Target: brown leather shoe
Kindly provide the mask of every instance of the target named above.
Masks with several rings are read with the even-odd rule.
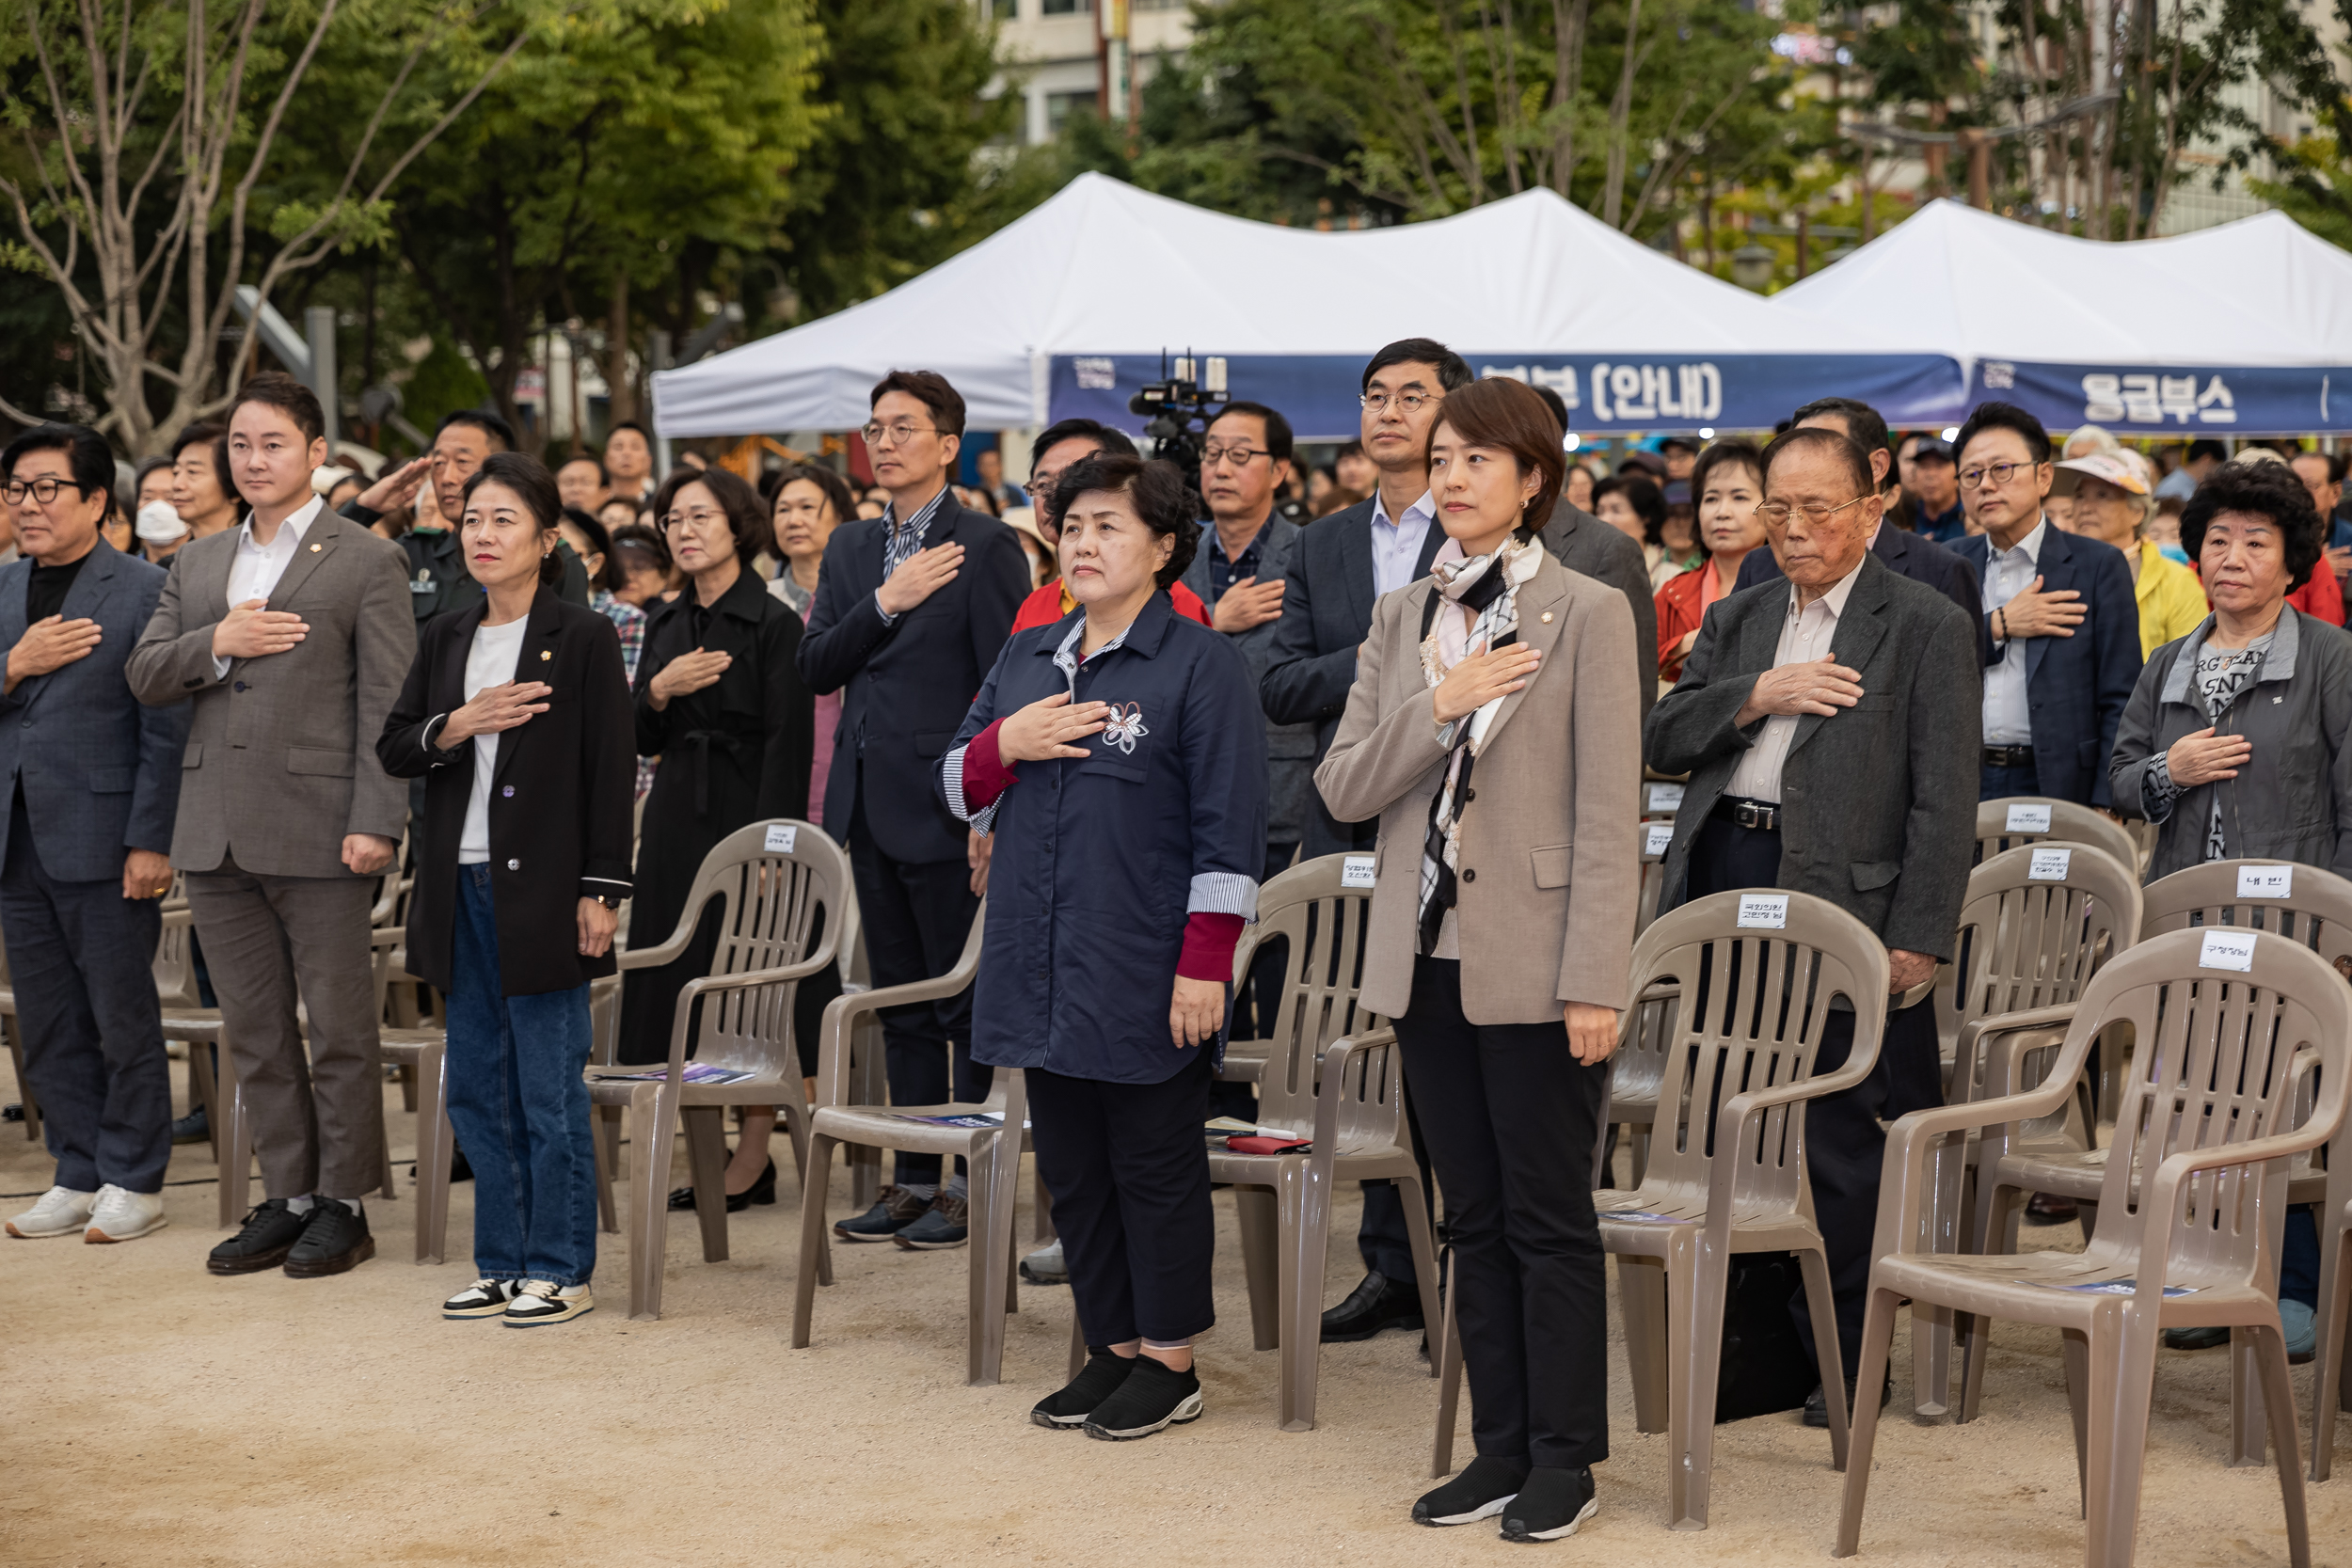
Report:
[[[2077,1219],[2079,1212],[2077,1200],[2069,1196],[2036,1192],[2025,1209],[2025,1217],[2029,1224],[2049,1225],[2069,1223]]]
[[[930,1209],[933,1199],[916,1196],[894,1184],[883,1188],[877,1202],[864,1214],[836,1223],[833,1229],[837,1239],[854,1243],[885,1243],[918,1219]]]

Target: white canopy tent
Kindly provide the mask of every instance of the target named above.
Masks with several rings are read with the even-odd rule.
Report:
[[[1443,220],[1364,231],[1322,232],[1267,225],[1208,212],[1090,173],[994,236],[873,301],[655,378],[655,423],[664,437],[853,427],[866,420],[869,387],[891,368],[935,369],[959,388],[975,428],[1023,428],[1078,411],[1141,428],[1124,407],[1129,392],[1156,374],[1161,352],[1228,356],[1234,397],[1260,397],[1286,410],[1302,435],[1353,435],[1356,377],[1369,353],[1394,338],[1428,335],[1465,352],[1485,372],[1542,380],[1561,390],[1580,429],[1741,426],[1749,404],[1785,415],[1792,378],[1825,392],[1863,375],[1883,397],[1906,378],[1949,396],[1958,371],[1940,356],[1889,359],[1876,331],[1805,320],[1626,238],[1548,190],[1533,191]]]
[[[1867,321],[1903,351],[1948,355],[1967,370],[1966,392],[1947,409],[1951,420],[1986,397],[2021,402],[2058,430],[2091,421],[2131,432],[2216,435],[2290,434],[2352,428],[2352,258],[2276,211],[2191,234],[2128,243],[2093,243],[1940,199],[1838,263],[1772,296],[1772,307],[1823,325]]]

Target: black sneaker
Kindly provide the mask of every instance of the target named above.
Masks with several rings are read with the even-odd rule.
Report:
[[[1593,1478],[1589,1467],[1569,1468],[1538,1466],[1530,1469],[1525,1481],[1504,1511],[1500,1535],[1505,1541],[1529,1543],[1571,1537],[1583,1523],[1595,1515],[1597,1506]]]
[[[913,1250],[939,1250],[961,1247],[968,1242],[969,1205],[967,1196],[952,1195],[943,1189],[928,1210],[913,1224],[898,1231],[891,1238],[898,1247]]]
[[[889,1241],[897,1232],[912,1225],[931,1208],[932,1198],[915,1196],[900,1186],[885,1186],[877,1201],[865,1214],[834,1224],[834,1235],[841,1240],[856,1243],[878,1243]]]
[[[1818,1384],[1807,1399],[1803,1415],[1803,1424],[1808,1428],[1828,1429],[1829,1423],[1825,1393],[1822,1386]],[[1854,1380],[1847,1380],[1844,1385],[1847,1405],[1850,1416],[1855,1407],[1856,1386]],[[1883,1385],[1880,1409],[1884,1411],[1891,1400],[1891,1368],[1887,1379]]]
[[[208,1142],[210,1135],[208,1113],[203,1105],[199,1104],[189,1115],[176,1118],[171,1122],[170,1140],[174,1146]]]
[[[358,1207],[322,1197],[316,1200],[300,1236],[286,1255],[283,1270],[291,1277],[322,1277],[348,1271],[374,1256],[375,1246],[363,1212]]]
[[[1143,1356],[1121,1357],[1104,1348],[1089,1347],[1089,1359],[1074,1380],[1033,1407],[1030,1414],[1033,1423],[1049,1428],[1065,1429],[1082,1426],[1095,1408],[1118,1389]]]
[[[261,1271],[280,1266],[305,1230],[306,1217],[293,1213],[286,1199],[268,1199],[249,1211],[238,1234],[211,1249],[207,1263],[208,1272],[217,1275],[235,1275]]]
[[[1527,1477],[1527,1466],[1516,1462],[1481,1455],[1474,1458],[1454,1479],[1422,1496],[1414,1505],[1411,1516],[1414,1523],[1434,1527],[1456,1526],[1472,1523],[1498,1514],[1511,1502]]]
[[[1151,1357],[1138,1354],[1121,1384],[1089,1415],[1083,1425],[1089,1437],[1120,1441],[1147,1437],[1172,1424],[1184,1424],[1199,1418],[1204,1409],[1197,1370],[1175,1371]]]

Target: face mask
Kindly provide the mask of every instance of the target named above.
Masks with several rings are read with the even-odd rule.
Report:
[[[159,500],[148,503],[138,510],[134,530],[139,540],[152,544],[168,544],[184,536],[189,530],[169,503]]]
[[[2183,548],[2177,544],[2165,543],[2159,545],[2159,553],[2165,558],[2184,566],[2190,565],[2189,559]]]

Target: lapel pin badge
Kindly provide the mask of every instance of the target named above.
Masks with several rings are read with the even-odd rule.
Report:
[[[311,553],[318,553],[322,551],[323,546],[318,543],[311,543],[309,547]]]
[[[539,657],[542,661],[547,661],[551,660],[552,655],[551,650],[543,649],[540,654]]]
[[[1540,623],[1547,625],[1550,624],[1554,618],[1554,611],[1544,611],[1540,617]]]

